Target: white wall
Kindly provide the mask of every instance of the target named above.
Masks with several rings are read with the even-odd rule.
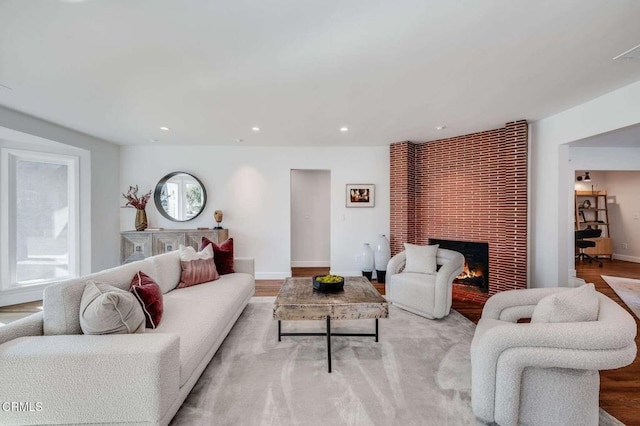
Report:
[[[160,178],[171,171],[183,171],[192,173],[204,183],[209,198],[203,214],[191,222],[175,223],[161,217],[153,204],[147,208],[150,227],[179,228],[213,227],[213,210],[220,209],[224,211],[224,227],[229,229],[234,241],[237,255],[255,257],[257,278],[281,278],[289,275],[291,262],[290,243],[290,170],[295,169],[331,170],[331,262],[332,273],[360,275],[356,257],[363,242],[375,242],[378,234],[389,234],[389,147],[320,147],[316,148],[274,147],[197,146],[187,147],[131,146],[121,148],[120,191],[136,184],[143,190],[154,188]],[[346,208],[345,185],[351,183],[376,183],[376,206],[372,208]],[[121,230],[132,230],[134,221],[134,209],[121,209]]]
[[[330,267],[331,191],[331,173],[326,170],[291,170],[291,267]]]
[[[614,246],[614,258],[633,262],[640,263],[640,172],[636,171],[605,172],[607,190],[612,202],[609,206],[609,216],[611,232]]]
[[[531,128],[530,205],[530,286],[535,287],[567,286],[573,263],[573,209],[574,171],[578,169],[589,170],[599,169],[588,166],[569,166],[569,148],[567,143],[620,128],[640,123],[640,81],[551,117],[532,123]],[[616,168],[608,167],[604,170],[612,170]]]
[[[15,133],[12,137],[38,139],[56,142],[69,146],[80,148],[89,152],[91,165],[90,170],[90,182],[80,181],[81,191],[84,185],[90,185],[91,206],[90,211],[90,216],[81,219],[90,221],[91,235],[90,234],[91,246],[90,252],[91,260],[90,271],[96,271],[115,266],[119,264],[119,220],[116,210],[119,202],[120,190],[118,179],[119,173],[119,147],[113,144],[10,109],[0,106],[0,126],[6,134]]]

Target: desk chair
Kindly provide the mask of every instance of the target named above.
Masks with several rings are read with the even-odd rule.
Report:
[[[597,261],[600,267],[604,266],[603,265],[602,261],[583,252],[585,248],[593,247],[597,246],[595,242],[587,239],[588,238],[596,238],[600,237],[602,233],[602,229],[588,229],[581,230],[575,230],[575,247],[579,249],[579,253],[574,257],[579,260],[587,259],[590,264],[595,260]]]

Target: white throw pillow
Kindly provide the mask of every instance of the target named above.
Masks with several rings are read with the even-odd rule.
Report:
[[[202,251],[198,252],[191,246],[186,246],[180,245],[179,248],[180,261],[189,261],[201,259],[206,259],[213,258],[214,254],[213,249],[211,245],[207,245]]]
[[[404,272],[421,273],[435,273],[437,269],[437,260],[436,258],[439,245],[429,245],[423,246],[406,243],[404,243],[406,255],[406,263]]]
[[[585,284],[585,285],[569,290],[547,296],[540,300],[534,309],[531,319],[531,323],[548,323],[573,322],[594,321],[598,319],[599,307],[599,299],[597,293],[593,284]]]
[[[86,284],[81,300],[80,311],[80,325],[84,334],[122,334],[143,333],[145,329],[145,318],[142,308],[134,295],[126,291],[110,285],[89,280]]]

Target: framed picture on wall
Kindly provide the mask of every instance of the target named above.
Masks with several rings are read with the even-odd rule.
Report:
[[[375,184],[346,184],[346,207],[374,207],[375,203]]]

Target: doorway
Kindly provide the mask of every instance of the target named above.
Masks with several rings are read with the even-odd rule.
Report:
[[[330,267],[330,236],[331,178],[329,170],[291,169],[291,189],[291,262],[292,276],[309,276],[329,273]]]
[[[640,263],[640,206],[640,198],[638,198],[638,188],[640,188],[640,171],[600,170],[587,171],[583,170],[575,170],[575,186],[576,194],[584,194],[576,197],[575,211],[576,217],[576,227],[582,229],[587,225],[603,230],[601,238],[595,240],[606,240],[608,244],[603,244],[601,248],[597,246],[584,251],[591,255],[630,262]],[[599,198],[596,194],[603,194]]]

